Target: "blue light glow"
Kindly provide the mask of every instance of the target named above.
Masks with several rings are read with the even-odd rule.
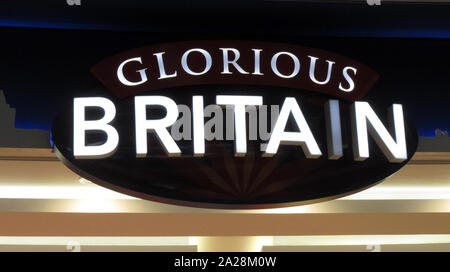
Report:
[[[117,26],[97,24],[86,24],[63,22],[59,22],[37,21],[26,21],[4,20],[0,20],[0,27],[14,27],[33,28],[56,29],[68,29],[91,30],[133,30],[123,26]]]
[[[336,29],[315,29],[307,30],[303,34],[307,35],[318,36],[365,37],[392,38],[441,38],[446,39],[450,38],[450,28],[434,29],[436,28],[423,28],[425,29],[413,28],[362,28],[352,27],[354,28]],[[37,21],[15,20],[10,20],[0,19],[0,27],[14,27],[37,28],[64,29],[95,30],[107,30],[130,31],[141,31],[146,30],[146,26],[126,25],[108,25],[104,24],[61,22]]]

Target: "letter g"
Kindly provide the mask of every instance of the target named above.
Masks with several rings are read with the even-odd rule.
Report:
[[[147,77],[145,73],[146,68],[135,71],[140,73],[141,80],[137,82],[133,82],[126,79],[123,73],[123,68],[125,65],[126,64],[130,62],[139,62],[141,65],[142,63],[141,57],[138,57],[134,58],[128,59],[121,63],[118,68],[117,71],[117,76],[120,82],[125,85],[130,86],[136,86],[142,84],[147,81]]]

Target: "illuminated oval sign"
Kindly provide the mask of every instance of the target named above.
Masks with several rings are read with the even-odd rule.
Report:
[[[81,176],[105,187],[137,197],[167,203],[201,207],[226,208],[267,208],[311,203],[335,198],[359,191],[378,183],[404,166],[416,151],[417,133],[405,118],[406,109],[399,103],[376,108],[362,99],[379,76],[368,67],[347,58],[324,51],[291,45],[254,42],[220,41],[205,41],[166,44],[136,49],[109,58],[96,65],[91,71],[114,95],[76,97],[68,108],[54,122],[52,137],[58,157],[69,167]]]

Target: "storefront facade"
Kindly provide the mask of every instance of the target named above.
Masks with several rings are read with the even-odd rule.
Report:
[[[0,103],[1,132],[0,137],[0,251],[448,251],[450,247],[450,142],[448,135],[450,121],[446,112],[450,103],[446,81],[450,70],[448,53],[450,24],[441,13],[447,7],[431,4],[420,7],[434,11],[441,27],[438,33],[432,22],[426,25],[415,6],[402,6],[420,22],[410,22],[401,16],[378,25],[368,21],[355,28],[351,19],[343,19],[342,25],[332,25],[349,9],[356,13],[355,20],[378,17],[398,9],[400,5],[390,4],[375,11],[357,4],[269,4],[259,7],[261,14],[247,15],[254,6],[241,5],[236,11],[236,22],[224,23],[225,11],[205,6],[203,18],[198,9],[191,7],[192,15],[178,15],[176,22],[187,22],[185,27],[170,24],[162,15],[150,23],[139,24],[140,12],[131,17],[126,11],[122,26],[112,22],[106,27],[107,17],[92,21],[93,6],[84,8],[85,15],[78,14],[80,25],[65,25],[57,15],[52,26],[43,26],[39,15],[32,22],[21,19],[21,23],[4,20],[1,30],[8,43],[1,44],[3,61]],[[273,23],[264,22],[267,33],[247,21],[270,17]],[[315,12],[322,23],[306,22],[306,12]],[[297,24],[283,15],[302,15]],[[200,18],[212,20],[203,30]],[[170,11],[163,5],[160,14]],[[423,23],[420,32],[415,23]]]

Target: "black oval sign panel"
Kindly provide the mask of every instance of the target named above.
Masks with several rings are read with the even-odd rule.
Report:
[[[361,101],[338,100],[328,90],[323,92],[293,88],[242,84],[211,84],[211,74],[207,84],[191,82],[185,86],[180,85],[146,91],[140,90],[138,95],[118,98],[106,94],[102,97],[77,97],[66,110],[56,118],[52,131],[52,138],[58,157],[70,168],[81,176],[107,188],[140,198],[173,204],[201,207],[242,209],[247,208],[270,208],[312,203],[339,197],[360,191],[376,184],[400,169],[414,154],[417,144],[417,133],[405,116],[407,109],[399,105],[374,105]],[[301,69],[293,77],[311,77],[311,60],[316,59],[319,69],[312,83],[326,81],[332,55],[311,55],[306,64],[296,52],[272,50],[270,55],[262,57],[265,51],[259,51],[261,63],[257,70],[248,64],[239,66],[239,56],[245,49],[229,46],[228,57],[224,53],[211,58],[211,66],[233,73],[249,72],[263,77],[274,69],[282,75],[279,80],[296,72],[295,57],[285,54],[293,64],[282,69],[268,65],[278,52],[287,52],[298,58]],[[130,59],[135,59],[134,75],[123,75],[127,83],[140,82],[147,84],[165,75],[175,77],[187,72],[192,65],[187,57],[186,66],[157,68],[158,60],[165,61],[162,47],[153,53],[156,66],[140,67],[139,55],[133,54],[121,55],[121,61],[114,62],[116,77],[119,65]],[[341,80],[334,79],[336,92],[348,91],[352,83],[357,90],[359,81],[352,79],[352,72]],[[196,69],[197,74],[205,70],[209,61],[205,59]],[[331,76],[341,75],[346,63],[339,63],[339,71],[329,72]],[[160,72],[152,80],[145,71],[155,69]],[[202,49],[201,43],[192,48]],[[191,47],[182,49],[188,51]]]

